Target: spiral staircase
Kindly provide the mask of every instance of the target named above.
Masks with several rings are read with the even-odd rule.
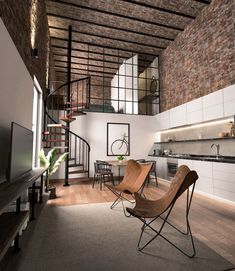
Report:
[[[90,146],[87,141],[71,130],[70,123],[76,120],[76,117],[86,114],[84,111],[89,109],[90,99],[90,77],[88,76],[77,80],[71,81],[60,86],[55,90],[50,91],[44,101],[44,128],[43,137],[44,149],[56,148],[58,154],[65,152],[70,152],[65,163],[65,179],[64,186],[70,185],[69,184],[68,180],[73,178],[88,177],[89,179],[90,155]]]

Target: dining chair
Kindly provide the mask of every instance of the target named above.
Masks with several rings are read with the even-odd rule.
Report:
[[[111,181],[114,186],[114,181],[112,169],[112,166],[107,163],[108,162],[97,160],[98,161],[94,162],[94,174],[92,188],[94,188],[95,183],[97,180],[100,186],[100,190],[102,190],[102,185],[106,180],[107,178],[107,181]]]
[[[198,178],[196,171],[192,171],[185,165],[181,165],[178,169],[175,176],[172,180],[171,184],[168,190],[160,199],[154,200],[149,200],[136,193],[134,195],[136,202],[134,209],[126,208],[126,211],[131,215],[139,219],[143,223],[137,247],[140,252],[149,245],[153,241],[159,236],[169,243],[178,250],[185,255],[189,257],[194,257],[196,253],[195,247],[189,221],[189,213],[196,181]],[[186,218],[186,231],[184,231],[175,226],[172,222],[169,221],[169,217],[174,207],[177,200],[185,191],[187,191],[186,202],[185,214]],[[164,226],[167,224],[179,232],[184,235],[189,235],[192,248],[192,252],[191,253],[184,250],[177,245],[171,240],[166,237],[166,232],[162,233],[164,228]],[[144,232],[146,233],[147,229],[152,231],[154,235],[143,245],[141,245]],[[160,219],[162,223],[160,225],[157,230],[153,222],[158,219]],[[149,237],[152,233],[148,230],[147,234]],[[191,192],[189,188],[192,184]]]
[[[126,213],[124,205],[123,200],[127,200],[128,202],[132,202],[125,196],[128,195],[132,195],[133,198],[134,193],[138,192],[142,193],[143,191],[144,183],[152,165],[151,163],[147,164],[148,163],[141,164],[137,162],[134,160],[130,159],[127,163],[127,164],[123,179],[118,185],[111,185],[105,184],[105,185],[109,190],[115,194],[117,198],[115,200],[110,207],[112,209],[121,201],[122,205],[125,216],[129,216]]]

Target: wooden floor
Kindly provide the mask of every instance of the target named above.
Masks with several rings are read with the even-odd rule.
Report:
[[[192,229],[194,236],[204,243],[219,254],[235,265],[235,204],[209,198],[195,193],[194,196],[192,206],[190,212],[190,220]],[[48,204],[57,206],[70,205],[109,202],[112,202],[116,197],[105,187],[101,192],[97,184],[93,190],[92,187],[91,182],[87,181],[79,181],[75,179],[70,181],[70,187],[63,187],[62,183],[55,183],[57,190],[57,199],[49,200]],[[169,184],[166,182],[160,180],[158,187],[151,183],[148,188],[146,188],[144,192],[147,198],[156,199],[162,196],[168,188]],[[180,226],[184,225],[184,217],[185,198],[182,198],[177,202],[175,210],[171,217],[174,222]]]

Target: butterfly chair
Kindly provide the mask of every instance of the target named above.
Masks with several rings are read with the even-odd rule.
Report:
[[[134,160],[129,160],[127,164],[125,172],[124,177],[120,184],[116,185],[111,185],[105,184],[105,186],[113,192],[117,197],[117,198],[113,203],[110,208],[112,209],[121,201],[123,209],[125,216],[130,216],[126,214],[126,213],[123,201],[124,199],[128,201],[128,202],[132,202],[130,200],[125,197],[125,195],[130,195],[134,198],[133,194],[139,192],[143,193],[144,184],[146,177],[147,177],[152,165],[151,163],[147,164],[141,164],[139,163]]]
[[[141,229],[141,232],[138,243],[138,248],[140,252],[157,237],[160,236],[168,242],[185,255],[189,257],[194,257],[196,253],[192,234],[188,218],[193,195],[195,184],[198,177],[197,173],[195,171],[191,171],[186,165],[181,165],[177,171],[175,176],[172,180],[171,184],[168,191],[158,200],[149,200],[142,197],[139,194],[135,193],[136,205],[133,209],[129,208],[126,208],[127,212],[142,221],[143,225]],[[187,189],[186,218],[187,229],[185,233],[168,221],[169,216],[174,206],[176,201]],[[181,233],[185,235],[189,235],[190,237],[193,252],[191,254],[178,247],[178,246],[168,239],[161,233],[166,223]],[[151,229],[154,233],[154,235],[148,242],[141,246],[141,240],[144,232],[146,228]],[[162,221],[160,228],[157,231],[152,224],[159,217]],[[191,192],[189,190],[189,186],[193,185]],[[165,214],[164,218],[162,215]]]
[[[102,190],[102,185],[105,181],[105,179],[110,180],[114,186],[114,181],[113,174],[111,168],[112,166],[110,165],[106,162],[97,160],[94,164],[94,168],[95,170],[93,180],[92,188],[94,188],[95,182],[98,181],[100,185],[100,190]]]

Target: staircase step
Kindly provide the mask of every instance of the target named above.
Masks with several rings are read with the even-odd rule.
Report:
[[[72,167],[84,166],[84,164],[70,164],[67,166]]]
[[[85,115],[86,115],[86,113],[82,111],[74,111],[70,113],[69,112],[68,117],[76,116]]]
[[[67,127],[62,124],[47,124],[47,127],[52,128],[58,128],[67,129]]]
[[[69,161],[73,161],[77,159],[74,158],[69,158]]]
[[[68,140],[58,139],[48,139],[44,142],[70,142]]]
[[[62,122],[63,121],[67,123],[69,123],[75,120],[76,120],[76,118],[68,117],[61,117],[59,118]]]
[[[77,171],[72,171],[68,173],[71,174],[75,174],[84,173],[88,173],[88,171],[84,170],[75,170]]]
[[[56,135],[65,136],[66,134],[65,133],[55,132],[46,131],[42,133],[44,134],[42,135]]]
[[[64,149],[68,149],[68,147],[66,146],[55,146],[47,145],[43,147],[46,148],[52,148],[60,150],[61,148],[61,150]]]

